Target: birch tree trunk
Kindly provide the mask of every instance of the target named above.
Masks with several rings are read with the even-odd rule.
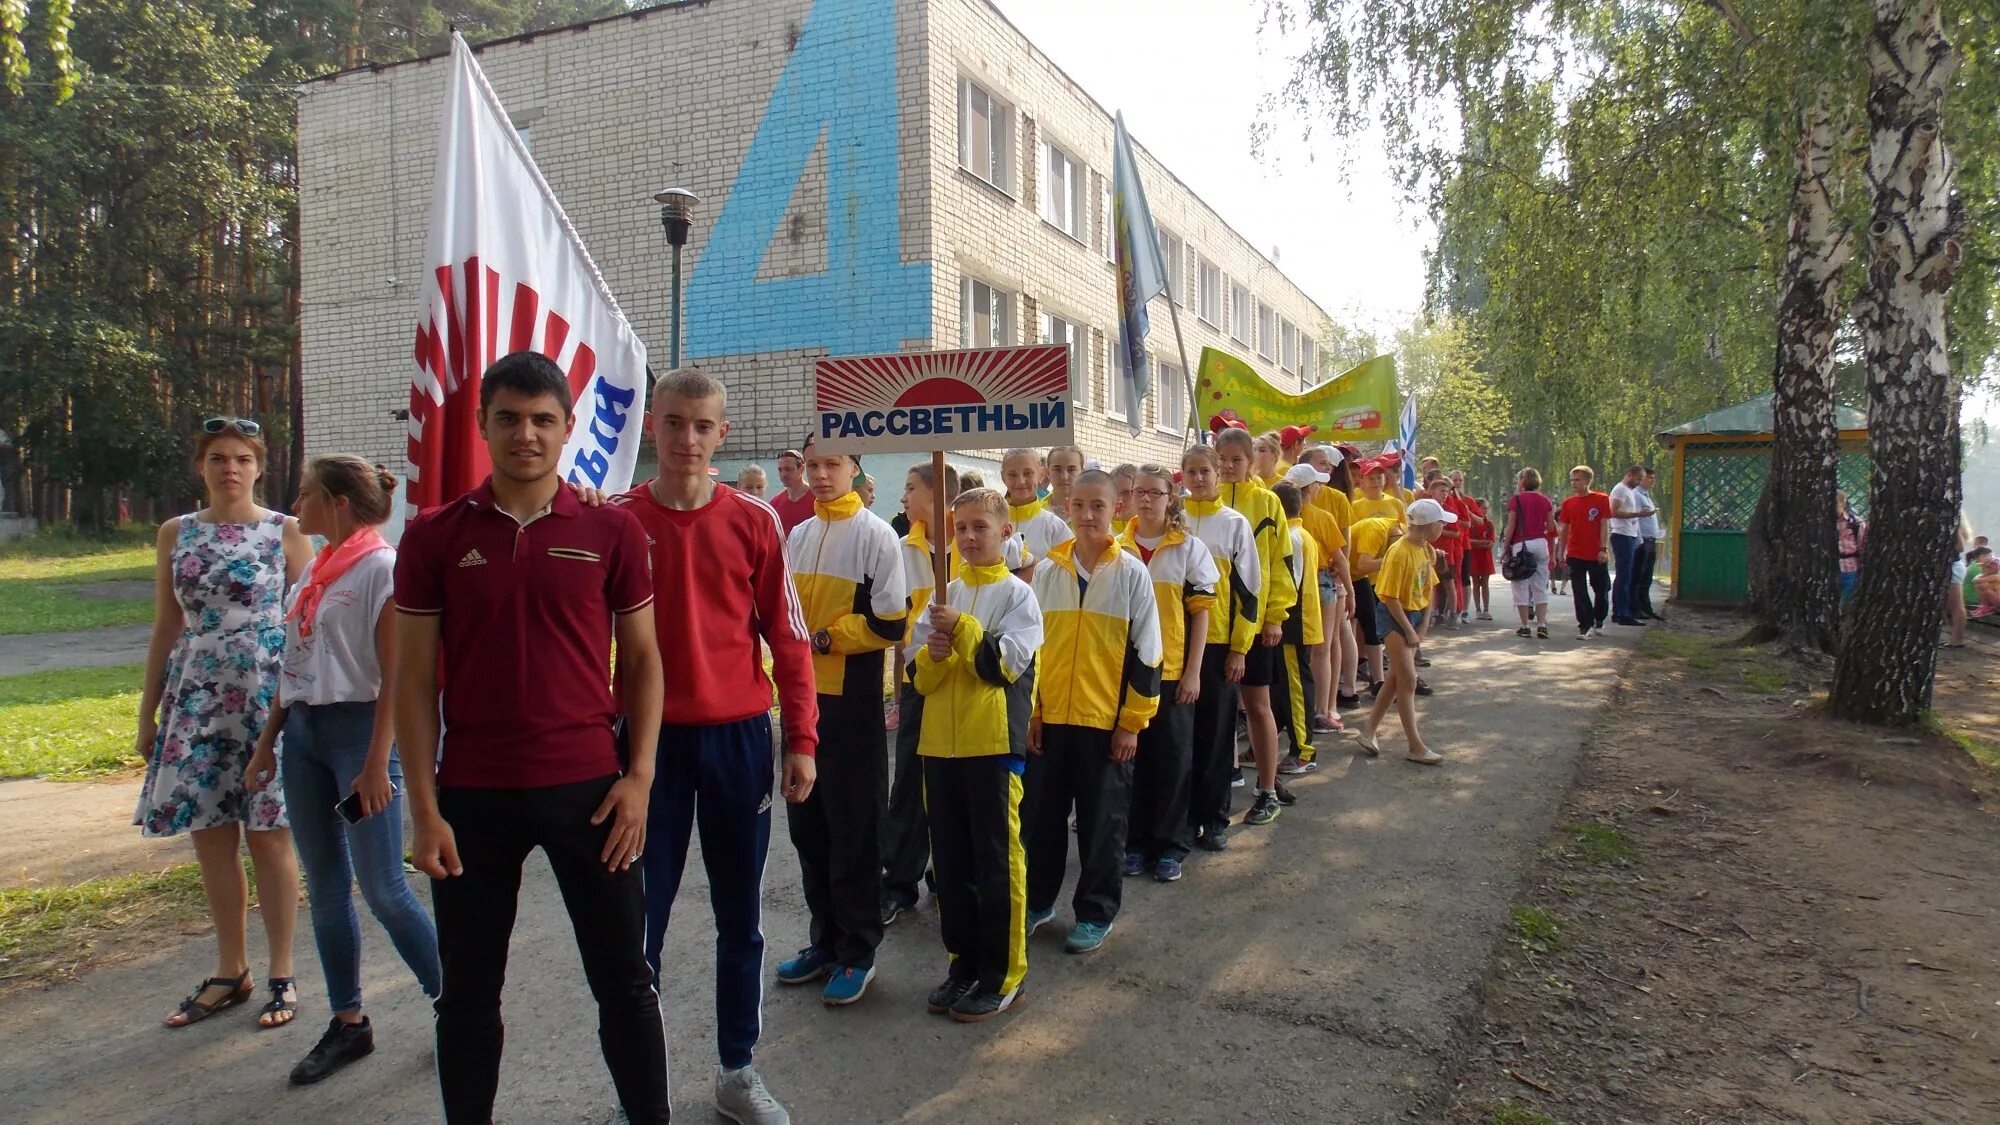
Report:
[[[1869,53],[1872,88],[1868,103],[1871,137],[1866,171],[1874,200],[1866,287],[1855,311],[1864,335],[1870,404],[1871,526],[1864,549],[1851,629],[1837,664],[1830,706],[1842,718],[1893,725],[1914,725],[1930,702],[1942,605],[1961,497],[1958,389],[1950,371],[1946,344],[1948,291],[1962,255],[1965,209],[1954,193],[1955,167],[1942,137],[1942,102],[1959,57],[1943,32],[1936,0],[1875,0],[1876,22]]]
[[[1829,184],[1836,132],[1823,97],[1802,111],[1785,267],[1777,321],[1771,466],[1749,535],[1752,604],[1766,632],[1795,649],[1831,653],[1838,647],[1838,559],[1834,512],[1838,450],[1834,389],[1834,352],[1842,278],[1853,251],[1852,233],[1838,220]]]

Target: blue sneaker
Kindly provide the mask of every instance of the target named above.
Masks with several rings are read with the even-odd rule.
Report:
[[[1138,852],[1129,851],[1124,854],[1122,869],[1123,875],[1128,877],[1137,876],[1143,873],[1147,867],[1144,855]]]
[[[1092,952],[1100,948],[1113,928],[1111,923],[1100,924],[1088,922],[1078,922],[1067,937],[1065,944],[1066,951],[1070,953],[1085,953]]]
[[[828,1006],[842,1006],[856,1002],[862,997],[875,973],[874,966],[862,967],[841,965],[834,968],[823,992],[823,1002]]]
[[[1182,861],[1174,858],[1163,858],[1156,862],[1153,868],[1153,876],[1157,881],[1165,883],[1177,881],[1182,878]]]
[[[776,970],[777,979],[783,984],[805,984],[824,978],[832,971],[837,962],[831,953],[814,946],[809,946],[800,950],[794,957],[779,964]]]
[[[1031,937],[1043,926],[1053,920],[1055,911],[1051,907],[1050,909],[1038,911],[1030,909],[1027,914],[1026,921],[1027,936]]]

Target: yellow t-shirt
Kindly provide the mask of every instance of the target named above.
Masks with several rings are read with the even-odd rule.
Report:
[[[1354,521],[1349,496],[1329,484],[1317,489],[1311,501],[1311,505],[1327,512],[1333,516],[1344,534]]]
[[[1349,543],[1352,555],[1368,554],[1379,560],[1385,559],[1393,532],[1399,527],[1397,521],[1384,517],[1370,517],[1356,522],[1349,530]]]
[[[1351,498],[1350,505],[1354,521],[1380,517],[1390,518],[1399,523],[1403,523],[1405,519],[1406,504],[1395,495],[1385,492],[1381,498],[1374,500],[1358,495]]]
[[[1319,570],[1331,569],[1333,553],[1346,546],[1346,538],[1335,517],[1316,505],[1303,505],[1301,509],[1300,521],[1304,529],[1313,539],[1318,548]]]
[[[1407,612],[1424,609],[1430,605],[1435,576],[1433,566],[1434,553],[1432,547],[1407,536],[1390,547],[1381,568],[1374,577],[1374,587],[1378,598],[1396,598]]]

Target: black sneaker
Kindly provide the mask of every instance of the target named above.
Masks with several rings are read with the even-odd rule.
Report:
[[[1227,827],[1215,827],[1208,829],[1196,837],[1196,845],[1206,851],[1213,852],[1223,852],[1229,847],[1229,833]]]
[[[357,1024],[346,1024],[336,1018],[329,1021],[329,1027],[312,1050],[290,1072],[289,1081],[294,1085],[309,1085],[322,1080],[349,1063],[365,1057],[373,1052],[372,1024],[365,1018]]]
[[[1275,792],[1259,792],[1245,817],[1244,824],[1252,826],[1268,825],[1277,819],[1281,811],[1281,806]]]
[[[1296,796],[1281,780],[1275,783],[1274,795],[1281,806],[1290,806],[1296,803]]]
[[[894,923],[901,913],[913,909],[916,905],[914,901],[908,901],[893,892],[884,892],[881,901],[880,922],[885,928]]]
[[[926,1003],[927,1010],[932,1014],[946,1014],[964,997],[975,990],[977,985],[976,978],[949,977],[931,992]]]
[[[1422,697],[1428,697],[1434,694],[1433,690],[1429,684],[1419,677],[1416,684],[1415,691],[1416,695]]]
[[[974,988],[951,1006],[950,1015],[954,1021],[970,1023],[983,1021],[1003,1013],[1021,999],[1022,991],[1019,987],[1005,994]]]
[[[1337,710],[1353,710],[1361,707],[1358,693],[1353,695],[1337,694]]]

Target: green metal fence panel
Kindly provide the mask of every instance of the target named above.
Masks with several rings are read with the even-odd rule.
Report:
[[[1746,531],[1770,470],[1770,442],[1763,440],[1690,444],[1685,457],[1681,518],[1683,531]],[[1844,442],[1836,470],[1838,485],[1848,494],[1850,506],[1865,519],[1867,515],[1869,466],[1865,445]]]

